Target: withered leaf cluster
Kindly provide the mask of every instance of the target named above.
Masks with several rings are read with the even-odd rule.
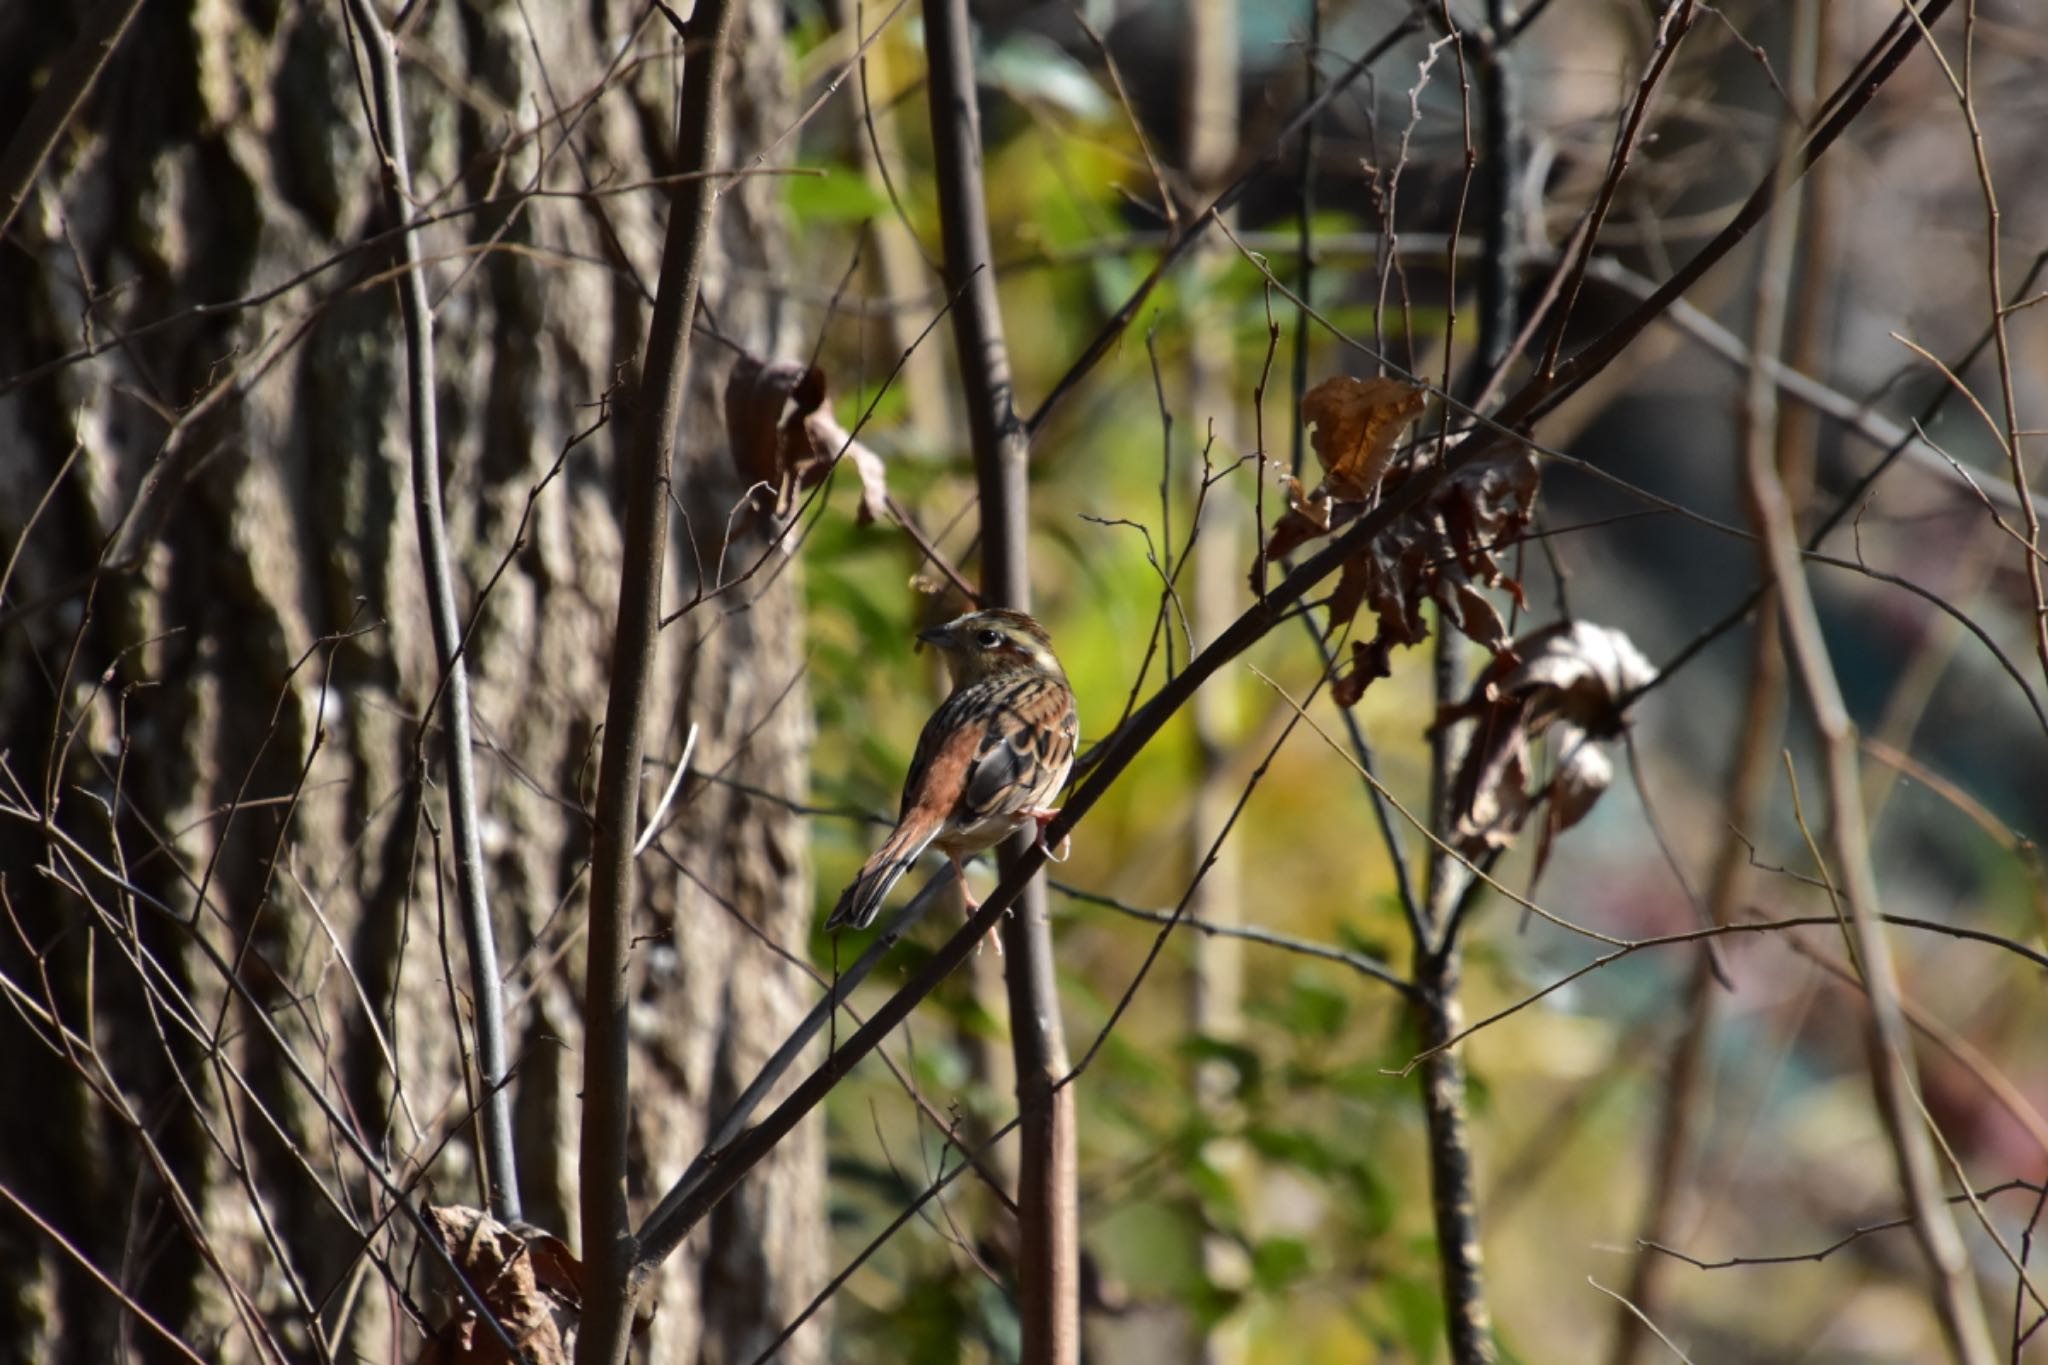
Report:
[[[1504,589],[1520,599],[1520,584],[1502,568],[1501,555],[1529,524],[1540,476],[1534,454],[1524,447],[1512,446],[1462,467],[1346,562],[1329,604],[1329,630],[1352,624],[1361,608],[1371,609],[1376,627],[1370,640],[1352,638],[1352,667],[1332,688],[1338,705],[1355,705],[1371,681],[1388,675],[1392,648],[1418,644],[1428,637],[1422,607],[1433,599],[1459,631],[1499,655],[1510,643],[1499,611],[1481,589]],[[1325,474],[1321,486],[1304,495],[1298,480],[1289,480],[1289,511],[1277,520],[1262,553],[1268,562],[1344,525],[1429,468],[1423,462],[1391,467],[1400,436],[1426,406],[1425,391],[1397,379],[1328,379],[1304,395],[1303,417],[1316,425],[1311,441]]]
[[[857,519],[863,526],[886,515],[888,498],[882,457],[852,436],[836,420],[827,401],[828,385],[823,369],[790,361],[769,361],[743,353],[734,363],[723,396],[731,457],[758,513],[782,522],[791,514],[798,494],[818,484],[830,471],[842,452],[859,476],[861,488]]]
[[[1443,709],[1434,722],[1438,728],[1469,718],[1477,723],[1453,785],[1453,842],[1468,858],[1509,846],[1540,803],[1546,810],[1535,870],[1539,877],[1555,835],[1581,821],[1612,782],[1615,767],[1600,743],[1620,735],[1628,724],[1622,709],[1630,696],[1655,678],[1655,670],[1624,632],[1583,621],[1548,626],[1521,638],[1482,672],[1466,701]],[[1550,753],[1547,777],[1537,778],[1534,748],[1547,739]]]
[[[528,1225],[509,1226],[481,1210],[465,1206],[429,1207],[426,1216],[470,1284],[475,1287],[529,1365],[568,1365],[570,1358],[563,1327],[574,1322],[581,1310],[581,1266],[559,1237]],[[451,1318],[429,1339],[418,1358],[418,1365],[509,1365],[514,1358],[465,1297],[456,1293]]]

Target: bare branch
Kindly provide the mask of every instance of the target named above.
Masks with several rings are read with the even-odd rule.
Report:
[[[661,274],[637,392],[624,488],[622,576],[596,805],[584,1011],[586,1054],[580,1172],[582,1227],[588,1290],[576,1351],[578,1365],[623,1365],[638,1286],[630,1274],[635,1260],[626,1178],[629,1107],[629,946],[635,882],[633,853],[650,683],[660,631],[660,597],[667,539],[668,487],[683,399],[691,330],[716,198],[711,181],[699,179],[679,184],[671,195]],[[678,113],[678,165],[686,173],[708,170],[716,153],[733,0],[700,0],[688,24],[692,50],[685,64]]]
[[[1867,1236],[1913,1225],[1913,1216],[1907,1215],[1860,1225],[1826,1245],[1810,1251],[1758,1256],[1737,1256],[1708,1261],[1656,1241],[1642,1240],[1637,1244],[1647,1250],[1707,1271],[1748,1266],[1778,1265],[1805,1262],[1820,1262]],[[1989,1199],[2004,1193],[2022,1190],[2039,1195],[2045,1187],[2024,1180],[2014,1179],[1981,1190],[1948,1196],[1946,1202],[1953,1204]]]
[[[928,83],[945,278],[960,296],[951,318],[979,494],[984,600],[994,606],[1028,610],[1031,600],[1028,543],[1028,431],[1016,413],[1010,366],[995,282],[982,173],[982,133],[967,0],[925,0]],[[1055,1084],[1069,1068],[1044,888],[1034,880],[1021,889],[1016,914],[1002,923],[1018,1104],[1022,1122],[1017,1199],[1020,1241],[1018,1266],[1022,1356],[1036,1365],[1076,1365],[1080,1357],[1077,1162],[1073,1095]],[[999,852],[998,866],[1010,881],[1033,837],[1020,831]]]
[[[512,1130],[503,998],[481,846],[479,804],[473,758],[471,709],[466,665],[459,651],[463,634],[454,595],[453,572],[442,506],[433,325],[417,230],[407,230],[398,239],[400,301],[407,346],[408,423],[415,519],[426,583],[431,628],[443,680],[440,697],[448,747],[448,799],[460,915],[467,948],[477,1044],[482,1150],[493,1216],[508,1224],[522,1217]],[[395,222],[408,219],[412,200],[405,119],[396,50],[371,0],[350,0],[368,62],[376,111],[376,143],[382,148],[386,211]]]
[[[62,58],[54,65],[0,157],[0,239],[4,237],[66,127],[76,113],[142,5],[142,0],[101,0],[86,14],[80,31]]]
[[[1857,768],[1857,738],[1840,691],[1811,593],[1784,484],[1770,453],[1752,444],[1745,457],[1745,485],[1767,558],[1768,578],[1782,600],[1785,632],[1824,748],[1832,847],[1848,908],[1848,928],[1870,1000],[1866,1039],[1879,1116],[1892,1147],[1903,1192],[1913,1213],[1914,1229],[1933,1278],[1934,1305],[1952,1355],[1969,1365],[1988,1365],[1992,1358],[1991,1338],[1960,1236],[1947,1208],[1941,1204],[1932,1147],[1920,1113],[1894,964],[1882,921]]]

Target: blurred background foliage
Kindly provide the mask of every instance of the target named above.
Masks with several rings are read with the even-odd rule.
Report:
[[[1180,930],[1078,1085],[1091,1358],[1108,1361],[1434,1359],[1443,1339],[1418,1106],[1402,1068],[1418,1044],[1396,993],[1343,965],[1255,945],[1246,949],[1242,1028],[1223,1038],[1189,1032],[1188,931]],[[1229,497],[1252,501],[1258,450],[1284,468],[1295,449],[1295,309],[1223,244],[1176,272],[1033,446],[1034,594],[1079,693],[1087,742],[1188,653],[1177,618],[1161,638],[1161,565],[1182,558],[1210,419],[1232,435],[1208,454]],[[1616,1306],[1594,1287],[1627,1281],[1691,955],[1683,949],[1636,953],[1482,1032],[1467,1045],[1489,1287],[1505,1359],[1590,1360],[1606,1351]],[[1180,166],[1184,17],[1175,3],[1084,5],[1117,62],[1130,105],[1068,5],[989,5],[980,16],[989,210],[1021,411],[1028,413],[1155,261],[1166,225],[1133,114],[1168,168]],[[973,486],[943,323],[919,350],[937,383],[884,379],[944,299],[922,258],[939,254],[919,25],[908,11],[871,48],[865,74],[804,127],[786,197],[802,266],[780,289],[830,376],[839,418],[887,456],[891,492],[972,576]],[[1845,687],[1862,728],[1911,758],[1911,775],[1866,761],[1887,908],[2039,943],[2045,919],[2035,839],[2048,823],[2043,739],[2009,677],[1925,604],[1870,580],[1834,573],[1816,583]],[[1809,1252],[1898,1209],[1856,1036],[1862,999],[1814,958],[1842,958],[1839,937],[1726,941],[1735,990],[1719,1003],[1686,1178],[1683,1251],[1707,1259]],[[1939,384],[1887,331],[1951,356],[1985,324],[1981,219],[1960,122],[1932,63],[1918,55],[1828,165],[1821,380],[1903,421]],[[818,727],[812,774],[821,913],[878,837],[941,679],[911,637],[958,606],[897,527],[855,524],[853,479],[841,474],[807,523],[801,551]],[[1627,776],[1559,847],[1534,896],[1577,922],[1626,938],[1690,927],[1715,841],[1750,639],[1737,630],[1637,707],[1641,789]],[[1689,35],[1602,252],[1657,278],[1720,225],[1769,165],[1789,6],[1732,0]],[[1457,70],[1410,38],[1317,125],[1314,301],[1339,328],[1374,336],[1381,191],[1416,100],[1393,226],[1422,238],[1451,229],[1465,144]],[[1660,663],[1738,600],[1754,577],[1747,543],[1653,508],[1634,491],[1551,464],[1541,505],[1554,559],[1525,546],[1526,629],[1573,613],[1622,629]],[[1976,1185],[2043,1177],[2048,1068],[2038,969],[1982,945],[1919,934],[1898,939],[1908,994],[1956,1043],[1921,1049],[1928,1104]],[[1403,966],[1408,940],[1365,792],[1345,760],[1302,726],[1284,743],[1234,829],[1245,922]],[[1679,1273],[1661,1319],[1701,1360],[1922,1360],[1938,1349],[1906,1233],[1867,1236],[1823,1261]],[[1740,371],[1660,327],[1537,433],[1545,443],[1705,516],[1746,525],[1736,480]],[[969,1179],[879,1251],[836,1302],[846,1360],[1013,1360],[999,1221]],[[1643,4],[1577,3],[1550,8],[1515,47],[1534,252],[1554,251],[1585,207],[1644,56],[1653,16]],[[1982,566],[1984,509],[1922,469],[1890,472],[1859,513],[1857,550],[1969,610],[2032,676],[2015,554]],[[1206,761],[1183,718],[1091,813],[1056,881],[1136,907],[1169,910],[1187,886],[1189,805]],[[854,1255],[936,1173],[945,1143],[882,1071],[836,1090],[829,1107],[838,1260]],[[1305,96],[1305,61],[1327,79],[1406,15],[1399,3],[1328,3],[1314,50],[1305,3],[1241,8],[1241,170]],[[986,970],[946,991],[898,1041],[921,1088],[973,1135],[1008,1114],[999,990]],[[1070,1040],[1086,1053],[1154,943],[1156,927],[1056,892],[1053,902]],[[1480,1018],[1590,960],[1596,949],[1493,898],[1470,942],[1466,1017]],[[1996,166],[2017,171],[2043,110],[2024,6],[1984,5],[1978,87]],[[1394,792],[1424,810],[1431,700],[1427,655],[1409,651],[1356,710]],[[1826,913],[1781,767],[1755,845],[1750,904],[1768,915]],[[1406,259],[1406,312],[1376,318],[1394,360],[1438,374],[1447,303],[1441,252]],[[1241,785],[1289,718],[1288,704],[1241,666],[1210,684],[1227,695],[1223,762]],[[1294,283],[1299,181],[1291,156],[1252,183],[1234,229]],[[814,91],[851,56],[853,12],[796,3],[790,37],[802,91]],[[1301,699],[1324,671],[1305,632],[1279,630],[1247,660]],[[1812,452],[1822,509],[1876,458],[1871,447],[1824,422]],[[1889,5],[1836,0],[1826,18],[1833,74],[1891,18]],[[1755,263],[1745,247],[1690,299],[1741,332]],[[1928,433],[1990,482],[2004,478],[1983,427],[1958,403]],[[2009,260],[2039,249],[2041,180],[2006,178]],[[1371,359],[1310,328],[1306,377],[1371,373]],[[1816,756],[1795,695],[1785,744],[1817,826]],[[1226,385],[1186,392],[1192,346],[1221,349]],[[2045,353],[2033,322],[2016,331],[2023,391],[2038,392]],[[1574,322],[1588,334],[1630,300],[1593,287]],[[912,274],[889,279],[881,238],[908,225]],[[2013,1276],[1971,1226],[1986,1288],[2009,1296]],[[1198,1065],[1228,1077],[1223,1104],[1195,1102]],[[1993,1208],[2015,1238],[2030,1199],[2008,1195]],[[913,946],[867,990],[879,996],[917,959]],[[1526,847],[1497,874],[1529,891]],[[1242,526],[1220,524],[1242,566],[1253,548]],[[2001,1102],[1957,1049],[2010,1085]],[[1471,347],[1469,300],[1454,340]]]

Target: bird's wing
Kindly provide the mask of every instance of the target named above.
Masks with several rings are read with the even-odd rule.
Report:
[[[962,823],[1026,811],[1051,798],[1072,760],[1073,744],[1070,720],[1074,710],[1071,693],[1059,679],[1041,674],[1029,674],[1010,681],[991,711],[978,757],[965,785],[959,818]]]
[[[930,821],[935,831],[958,812],[989,740],[989,710],[984,687],[977,685],[955,691],[928,720],[919,740],[905,784],[898,825]]]

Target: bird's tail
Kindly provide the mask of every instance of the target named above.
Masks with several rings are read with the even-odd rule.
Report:
[[[913,866],[937,833],[937,827],[907,822],[898,827],[864,865],[854,880],[843,892],[825,924],[827,932],[846,927],[858,930],[867,928],[875,919],[883,902],[898,880]]]

